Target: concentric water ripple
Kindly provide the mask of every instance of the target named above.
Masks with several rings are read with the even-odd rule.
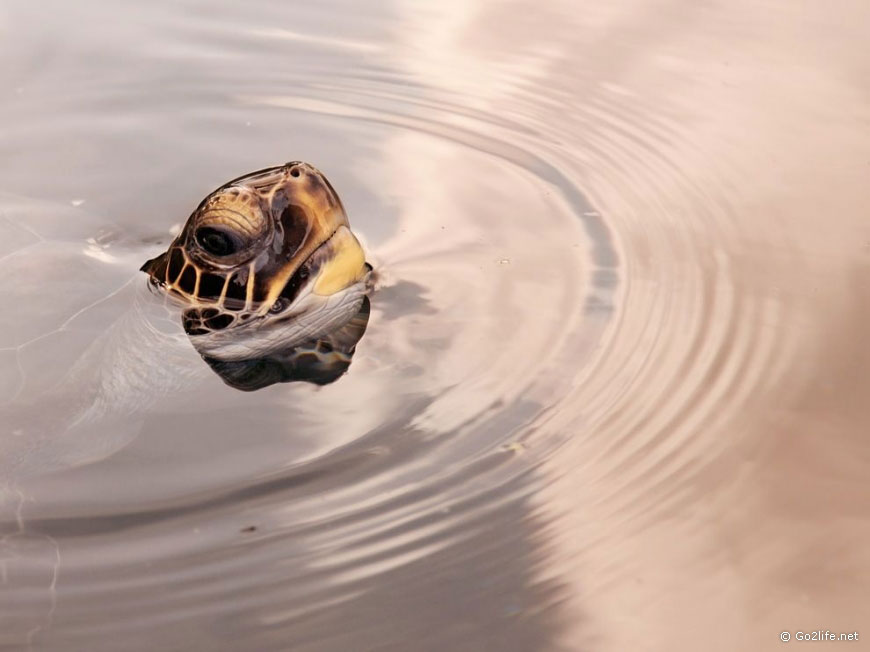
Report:
[[[541,437],[533,448],[527,442],[536,420],[568,390],[563,374],[584,364],[608,321],[616,284],[616,256],[601,218],[566,174],[530,146],[530,128],[512,120],[486,120],[481,112],[459,112],[423,87],[342,79],[329,67],[329,84],[318,82],[316,68],[295,79],[295,95],[262,96],[268,77],[228,85],[238,99],[218,122],[256,112],[271,130],[289,135],[300,111],[361,149],[384,152],[363,165],[314,159],[324,169],[358,169],[358,179],[344,195],[355,229],[365,237],[380,278],[369,331],[348,376],[332,388],[277,388],[264,398],[234,395],[206,375],[165,391],[166,398],[133,416],[144,421],[135,443],[103,461],[23,484],[7,503],[23,516],[5,544],[9,582],[18,596],[11,620],[40,645],[110,649],[121,636],[134,648],[154,649],[147,632],[160,631],[168,644],[190,635],[200,646],[221,646],[220,626],[204,627],[194,636],[188,624],[216,619],[260,649],[292,643],[293,649],[329,647],[335,619],[360,604],[406,602],[426,631],[435,626],[421,608],[431,599],[420,588],[458,572],[479,597],[464,618],[512,619],[530,600],[522,562],[507,572],[486,566],[513,548],[520,557],[531,544],[521,523],[536,464],[564,444],[565,434]],[[129,106],[146,124],[153,116],[139,106],[140,90],[125,84],[115,89],[116,106]],[[70,113],[94,111],[94,90],[85,86],[67,107]],[[339,636],[380,640],[387,634],[357,621]],[[359,127],[374,122],[380,126],[371,147]],[[510,589],[490,601],[488,587],[493,581]],[[153,231],[166,230],[181,217],[168,215]],[[220,425],[203,410],[218,401]],[[125,302],[119,302],[116,322],[125,327]],[[452,636],[465,636],[454,612]],[[399,627],[393,635],[395,645],[409,634]],[[268,432],[259,441],[251,421]],[[24,549],[44,543],[42,555]],[[188,85],[183,92],[208,96]],[[591,284],[607,270],[607,282]]]
[[[120,10],[95,2],[77,8],[82,31],[64,29],[69,15],[58,4],[36,31],[32,10],[14,2],[0,23],[23,26],[5,47],[22,52],[5,106],[2,148],[4,267],[28,282],[3,289],[2,304],[27,303],[34,326],[4,320],[4,414],[19,434],[0,434],[3,450],[29,459],[2,483],[0,645],[28,649],[123,649],[426,650],[672,649],[667,635],[695,620],[679,644],[704,649],[761,649],[752,634],[773,636],[822,602],[839,605],[827,584],[794,581],[812,555],[834,554],[801,525],[826,513],[841,536],[866,532],[866,514],[815,497],[869,496],[856,465],[810,476],[799,455],[820,456],[808,423],[863,459],[850,439],[867,410],[836,378],[846,368],[859,388],[869,359],[852,348],[828,357],[829,340],[854,341],[868,295],[867,257],[851,244],[870,234],[846,209],[854,187],[782,160],[799,135],[820,151],[858,161],[852,131],[807,135],[803,125],[829,109],[806,98],[779,122],[774,116],[791,90],[826,76],[813,67],[791,68],[784,57],[801,24],[786,8],[778,9],[782,41],[742,41],[759,16],[729,22],[725,8],[652,7],[640,2],[593,8],[558,2],[529,11],[493,2],[423,7],[412,2],[362,11],[350,5],[171,6]],[[209,372],[136,272],[209,189],[250,169],[290,159],[308,159],[330,176],[379,275],[370,324],[347,376],[325,388],[280,384],[252,394],[234,392]],[[818,225],[812,204],[829,187],[842,193],[841,217],[852,235],[839,237]],[[68,421],[72,426],[37,447],[21,446],[21,433]],[[866,554],[847,547],[843,569],[859,567]],[[847,398],[817,399],[818,378]],[[827,81],[828,92],[849,99],[849,86]],[[760,59],[770,66],[766,83],[751,74]],[[59,303],[49,288],[83,289]],[[781,190],[784,178],[802,182],[792,198]],[[25,251],[9,234],[40,243]],[[713,643],[704,634],[719,625],[726,631]]]

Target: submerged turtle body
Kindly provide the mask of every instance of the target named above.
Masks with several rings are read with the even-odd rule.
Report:
[[[141,267],[171,301],[161,303],[137,273],[146,245],[120,237],[79,209],[0,196],[0,268],[12,282],[1,286],[0,345],[0,488],[16,483],[19,478],[94,461],[112,454],[134,439],[151,413],[188,409],[189,398],[209,385],[212,370],[233,388],[252,390],[277,382],[302,380],[323,385],[343,374],[368,321],[369,268],[337,196],[323,176],[309,165],[294,163],[247,175],[222,186],[200,203],[168,250]]]

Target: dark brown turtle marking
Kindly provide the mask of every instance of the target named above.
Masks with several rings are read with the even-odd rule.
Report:
[[[265,315],[279,300],[290,305],[310,272],[305,265],[306,259],[332,236],[340,226],[348,226],[346,214],[339,198],[325,177],[313,167],[301,162],[292,162],[285,165],[264,169],[233,179],[207,196],[190,216],[182,230],[165,253],[145,263],[141,269],[150,275],[152,281],[191,306],[183,315],[184,328],[191,336],[224,329],[238,320],[245,321],[256,315]],[[200,309],[207,306],[216,312],[208,316]]]
[[[370,300],[365,296],[359,310],[346,324],[327,335],[263,356],[254,357],[246,360],[224,361],[207,356],[203,358],[228,385],[244,391],[253,391],[278,382],[302,381],[322,385],[334,382],[349,368],[357,344],[366,331],[371,309]]]

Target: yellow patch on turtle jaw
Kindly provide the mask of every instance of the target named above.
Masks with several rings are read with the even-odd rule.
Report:
[[[337,233],[340,228],[347,228],[348,222],[343,209],[340,205],[331,209],[312,210],[312,227],[308,237],[308,242],[294,254],[293,259],[275,274],[269,283],[269,290],[259,311],[262,315],[268,312],[295,273],[319,251]],[[315,202],[307,202],[308,207]],[[320,237],[315,236],[320,233]]]
[[[321,265],[313,286],[313,292],[318,295],[329,296],[342,290],[363,278],[366,272],[364,252],[357,239],[346,226],[341,226],[329,240],[323,244],[325,259]]]

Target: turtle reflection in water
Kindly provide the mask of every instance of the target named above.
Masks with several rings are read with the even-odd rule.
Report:
[[[255,390],[273,383],[300,380],[324,385],[337,379],[346,369],[368,322],[371,268],[356,237],[352,234],[342,203],[324,175],[308,164],[296,162],[247,174],[229,182],[204,198],[166,252],[141,266],[153,283],[182,305],[182,327],[201,356],[229,385],[244,390]]]

